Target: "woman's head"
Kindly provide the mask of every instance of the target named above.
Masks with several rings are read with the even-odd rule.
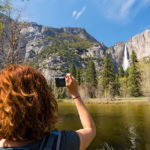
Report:
[[[54,125],[56,122],[56,118],[55,114],[57,110],[57,104],[55,99],[53,95],[49,89],[46,80],[42,74],[36,70],[32,68],[27,66],[15,65],[10,65],[3,70],[0,74],[0,139],[4,138],[10,140],[14,140],[37,139],[41,137],[46,133],[54,129]]]

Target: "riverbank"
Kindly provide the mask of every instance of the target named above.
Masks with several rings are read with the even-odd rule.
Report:
[[[89,98],[85,100],[84,98],[83,101],[87,104],[121,104],[136,103],[148,103],[149,105],[150,101],[150,97],[129,97],[127,98],[112,98],[114,99],[108,98],[110,99],[102,98]],[[71,99],[59,99],[56,101],[61,102],[67,103],[71,103],[74,101]]]

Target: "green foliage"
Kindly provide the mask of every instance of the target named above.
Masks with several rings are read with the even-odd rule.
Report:
[[[72,74],[72,76],[76,78],[76,68],[74,64],[72,64],[70,68],[70,72],[69,70],[70,74]]]
[[[142,60],[143,63],[146,64],[150,64],[150,57],[148,55],[146,58],[145,56]]]
[[[141,87],[140,83],[141,77],[141,72],[140,74],[137,64],[138,66],[138,63],[136,55],[134,51],[132,51],[131,60],[131,64],[129,69],[128,84],[128,88],[130,96],[136,96],[134,97],[139,96],[141,95]]]
[[[97,87],[98,82],[97,81],[97,76],[94,62],[90,60],[88,63],[86,73],[86,82],[95,87]]]
[[[39,63],[38,63],[35,61],[31,62],[29,62],[29,66],[34,67],[32,68],[38,69],[39,67]]]
[[[81,83],[81,73],[80,68],[77,68],[76,71],[76,78],[78,82],[79,86]]]
[[[136,71],[138,70],[132,66],[131,66],[129,71],[128,84],[128,89],[131,97],[132,96],[136,96],[134,97],[139,96],[141,95],[140,86],[140,80],[139,82],[140,76],[140,72]]]
[[[57,35],[57,37],[60,41],[61,40],[65,41],[63,40],[67,41],[66,40],[69,42],[66,42],[66,45],[71,48],[74,48],[78,50],[83,50],[88,48],[92,46],[93,44],[93,43],[87,40],[83,39],[78,36],[73,35],[75,36],[65,33],[61,33]]]
[[[104,65],[102,71],[102,85],[104,89],[107,89],[110,83],[113,82],[114,82],[115,78],[114,70],[113,65],[110,60],[108,53],[107,52],[104,60]]]
[[[10,8],[8,9],[12,8],[12,0],[1,0],[0,3],[0,12],[3,13],[7,10],[6,9]],[[22,1],[26,1],[24,0],[19,0]],[[30,0],[26,0],[28,1]]]
[[[120,78],[121,77],[124,77],[124,71],[122,65],[120,65],[118,74]]]
[[[8,15],[7,14],[9,9],[11,9],[12,5],[11,7],[10,0],[3,0],[5,1],[0,1],[0,35],[1,35],[5,26],[5,20],[2,14]]]
[[[58,87],[60,88],[56,87],[55,81],[54,83],[54,80],[50,80],[48,85],[50,90],[52,91],[50,92],[54,93],[54,96],[58,99],[63,99],[67,97],[66,92],[67,94],[67,91],[65,87]]]
[[[124,75],[127,79],[129,75],[129,68],[125,71],[124,70]]]
[[[120,87],[119,76],[117,75],[116,74],[115,81],[112,93],[114,97],[116,95],[119,96],[120,96]]]
[[[50,54],[55,53],[63,54],[67,53],[67,51],[71,52],[75,54],[74,49],[81,50],[82,50],[86,49],[90,47],[95,43],[90,42],[87,40],[83,39],[78,36],[74,36],[66,33],[61,33],[57,34],[53,36],[46,37],[43,42],[48,41],[52,41],[52,46],[49,46],[43,49],[37,56],[44,57],[45,57]]]
[[[13,8],[12,6],[12,2],[11,4],[12,0],[2,0],[4,1],[0,1],[0,13],[2,13],[6,15],[7,15],[9,11]]]
[[[74,48],[78,50],[84,50],[92,46],[93,44],[93,43],[86,40],[81,39],[75,42],[69,43],[68,46],[72,48]]]
[[[80,69],[81,79],[81,83],[85,83],[86,81],[86,69],[82,69],[84,68]]]
[[[119,78],[117,76],[114,82],[110,82],[108,89],[106,89],[105,94],[106,94],[106,97],[109,96],[110,97],[120,96],[120,83],[119,83]],[[109,92],[107,93],[107,92]],[[107,95],[108,94],[108,95]]]
[[[142,60],[142,61],[139,62],[139,67],[141,75],[141,90],[144,96],[145,96],[149,97],[150,95],[150,63],[148,63]]]
[[[128,81],[127,77],[121,77],[123,78],[119,78],[120,88],[120,96],[123,97],[127,97],[128,95],[128,86],[127,81]]]
[[[55,89],[55,95],[57,99],[62,99],[66,98],[66,88],[62,87],[57,88],[56,86]]]
[[[78,36],[73,35],[66,33],[61,33],[57,34],[52,37],[46,37],[45,40],[49,40],[53,41],[54,45],[53,43],[53,46],[56,46],[57,49],[63,48],[64,49],[73,48],[79,50],[83,50],[88,48],[92,46],[94,43],[89,41],[85,39],[83,39]]]
[[[86,66],[88,66],[89,61],[97,62],[95,63],[99,66],[103,66],[104,63],[104,59],[100,57],[85,57],[87,58],[83,58],[82,60]],[[97,74],[95,75],[100,76],[101,75],[101,71],[99,71],[95,73]],[[87,72],[83,71],[83,75],[84,74]],[[85,81],[86,76],[85,74],[84,81]]]
[[[83,49],[85,49],[93,45],[93,43],[81,38],[77,36],[75,36],[65,33],[59,33],[61,34],[57,34],[53,36],[46,37],[43,41],[44,42],[48,41],[52,41],[53,44],[50,46],[45,47],[39,54],[38,54],[34,56],[42,59],[48,58],[50,54],[56,54],[62,57],[63,57],[63,59],[67,60],[68,58],[69,57],[70,60],[70,58],[69,56],[74,56],[71,58],[74,59],[73,57],[79,57],[80,59],[80,55],[76,54],[77,53],[73,50],[75,49],[79,50],[79,51]]]
[[[136,64],[138,62],[137,57],[135,51],[132,51],[131,58],[131,62],[132,64]]]
[[[63,72],[69,71],[66,69],[69,68],[69,64],[75,63],[79,63],[85,61],[85,64],[88,60],[88,59],[86,60],[82,59],[80,55],[82,52],[83,54],[83,50],[88,48],[94,44],[94,43],[88,41],[79,37],[80,36],[76,36],[66,33],[57,33],[51,36],[46,37],[43,41],[43,43],[51,41],[53,45],[45,47],[42,51],[34,56],[34,60],[42,61],[45,59],[47,59],[53,54],[57,55],[55,56],[60,56],[60,58],[67,66],[67,68],[61,68],[59,69]],[[96,58],[98,59],[97,61],[101,63],[101,62],[100,58]],[[36,67],[38,63],[39,65],[39,62],[36,62]],[[41,41],[40,46],[42,43]]]
[[[107,52],[104,60],[104,64],[102,72],[102,85],[104,92],[105,97],[109,96],[108,95],[109,92],[109,95],[114,95],[114,91],[113,93],[114,89],[113,91],[115,84],[115,75],[113,65],[110,60],[108,53]]]
[[[52,45],[53,46],[48,46],[44,48],[41,52],[36,55],[35,57],[42,58],[44,59],[49,57],[49,55],[53,54],[58,53],[59,55],[67,53],[68,50],[67,49],[65,43],[64,43],[61,41],[57,41],[57,42]]]
[[[1,21],[0,24],[0,37],[3,32],[4,28],[4,26],[2,22]]]

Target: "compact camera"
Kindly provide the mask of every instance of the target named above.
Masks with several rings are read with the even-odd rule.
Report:
[[[55,79],[56,87],[65,87],[66,86],[65,77],[56,77]]]

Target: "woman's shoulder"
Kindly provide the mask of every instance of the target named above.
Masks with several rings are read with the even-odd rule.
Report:
[[[51,133],[46,136],[45,136],[42,138],[31,143],[26,145],[27,146],[22,147],[16,147],[18,148],[13,147],[12,146],[11,150],[17,150],[19,148],[19,149],[24,150],[39,150],[43,143],[43,147],[46,146],[47,146],[47,144],[51,145],[52,140],[54,140],[53,143],[53,147],[56,147],[54,148],[55,150],[58,144],[58,140],[60,140],[59,146],[59,150],[71,150],[69,149],[74,150],[79,150],[80,144],[80,140],[78,135],[75,131],[69,130],[70,131],[66,130],[62,130],[64,131],[54,131],[52,135]],[[10,148],[4,147],[0,147],[0,150],[8,150],[8,149],[10,150]]]
[[[74,150],[79,150],[80,146],[80,139],[78,134],[74,131],[70,131],[72,130],[68,131],[61,131],[62,135],[60,146],[60,150],[65,150],[63,149],[67,150],[71,150],[69,149]]]
[[[59,150],[71,150],[69,149],[74,150],[79,150],[80,146],[80,139],[78,135],[75,131],[69,130],[65,130],[61,131],[55,131],[50,134],[49,135],[46,142],[45,142],[44,146],[50,147],[48,146],[50,145],[54,145],[52,147],[54,148],[52,149],[57,149],[58,146],[59,148]],[[37,146],[38,150],[39,150],[43,141],[43,138],[41,142],[40,140],[40,145]],[[34,148],[31,149],[35,150],[35,146]],[[39,144],[38,142],[37,144]]]
[[[56,149],[56,147],[59,147],[59,150],[71,150],[69,149],[74,150],[79,150],[80,146],[80,139],[78,135],[75,131],[69,130],[65,130],[61,131],[55,131],[50,134],[49,135],[46,142],[45,142],[44,146],[48,145],[46,146],[48,147],[50,146],[47,146],[52,144],[52,139],[53,141],[53,148]],[[29,148],[31,150],[35,150],[35,149],[39,150],[43,141],[44,137],[43,136],[42,140],[38,141],[32,145],[29,146],[28,144],[27,148]],[[37,147],[34,146],[38,145],[37,146]]]

